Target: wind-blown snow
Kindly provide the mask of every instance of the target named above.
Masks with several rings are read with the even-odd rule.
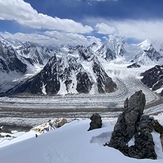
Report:
[[[35,131],[31,131],[21,137],[14,139],[15,143],[4,147],[0,148],[0,159],[2,163],[12,163],[10,162],[19,163],[55,163],[86,163],[90,162],[97,163],[106,163],[110,162],[119,163],[125,162],[126,163],[139,163],[137,162],[148,163],[153,162],[158,163],[162,163],[163,153],[161,153],[160,145],[160,141],[158,141],[158,136],[155,132],[153,135],[156,144],[157,154],[159,153],[159,159],[154,161],[149,159],[145,159],[141,160],[130,158],[125,156],[119,151],[109,147],[105,147],[102,145],[109,141],[110,136],[113,129],[113,126],[108,123],[103,123],[103,128],[99,129],[88,131],[90,120],[76,120],[68,124],[67,124],[60,128],[38,136],[36,139],[35,135]]]

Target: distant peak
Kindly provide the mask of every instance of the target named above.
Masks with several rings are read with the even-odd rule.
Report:
[[[144,50],[149,50],[152,46],[152,41],[148,39],[145,40],[139,44],[137,45],[139,46]]]

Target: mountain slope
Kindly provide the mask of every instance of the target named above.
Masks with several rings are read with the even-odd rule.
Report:
[[[144,77],[141,80],[142,82],[154,91],[159,90],[159,94],[160,92],[162,95],[163,89],[163,65],[156,65],[156,66],[148,70],[141,74]]]
[[[90,50],[85,47],[79,47],[78,50],[73,53],[68,52],[64,52],[58,53],[52,57],[43,69],[35,76],[11,90],[10,93],[21,93],[23,92],[35,94],[56,94],[79,93],[107,93],[115,91],[117,86],[107,74],[100,63],[98,59]]]
[[[24,43],[16,40],[7,40],[2,37],[0,37],[0,73],[1,77],[0,82],[0,93],[3,93],[10,89],[29,76],[31,76],[34,74],[38,73],[53,55],[55,50],[46,47],[42,47],[36,44],[29,42]]]
[[[117,57],[121,57],[124,56],[124,55],[126,51],[124,47],[125,41],[122,39],[116,38],[112,36],[110,36],[110,37],[105,43],[100,46],[97,50],[98,55],[100,55],[100,56],[108,61],[110,61],[116,59]]]
[[[105,43],[98,45],[95,43],[87,47],[81,45],[75,46],[63,46],[55,48],[43,47],[31,42],[21,42],[17,40],[7,40],[1,37],[0,38],[1,45],[0,49],[1,53],[0,58],[0,73],[2,73],[3,78],[0,79],[0,92],[4,92],[16,85],[18,86],[11,90],[12,92],[16,91],[17,93],[25,91],[25,92],[37,94],[50,94],[93,93],[91,94],[100,93],[105,93],[112,92],[116,90],[116,85],[108,75],[109,68],[105,65],[108,63],[119,64],[124,65],[130,68],[136,67],[141,69],[142,66],[153,65],[160,64],[163,60],[162,44],[160,42],[156,47],[156,42],[152,42],[148,40],[136,45],[132,45],[128,44],[122,39],[111,36]],[[116,74],[112,73],[112,77],[116,76]],[[32,75],[34,77],[29,79]],[[51,57],[53,58],[48,62]]]
[[[22,62],[22,61],[18,59],[16,51],[11,47],[3,47],[1,43],[0,46],[0,67],[1,71],[5,73],[5,72],[8,73],[10,72],[8,71],[15,71],[21,73],[25,73],[26,71],[27,66],[23,63]]]
[[[0,44],[0,93],[7,91],[8,89],[13,87],[14,86],[19,83],[19,79],[27,72],[27,65],[22,62],[21,58],[18,58],[17,55],[18,55],[16,51],[10,46],[5,46],[1,41]]]
[[[118,163],[124,162],[127,163],[136,163],[140,162],[145,163],[152,163],[154,160],[146,159],[135,159],[124,156],[123,154],[113,148],[107,147],[103,145],[110,140],[111,134],[113,130],[113,126],[108,123],[103,123],[103,128],[99,129],[88,131],[90,120],[81,120],[79,119],[67,124],[60,128],[44,134],[40,135],[36,138],[35,135],[36,132],[32,131],[28,132],[26,138],[27,140],[22,141],[20,136],[17,141],[21,140],[21,141],[11,145],[4,147],[0,148],[0,158],[1,162],[6,163],[16,162],[21,163],[19,162],[27,163],[31,162],[32,163],[48,163],[52,162],[59,163],[86,163],[90,162],[97,163],[107,163],[108,161]],[[163,154],[162,153],[159,138],[159,134],[153,133],[153,136],[159,159],[155,160],[156,163],[162,163]],[[134,143],[132,139],[130,143]],[[30,139],[27,138],[30,137]]]
[[[132,61],[133,62],[134,62],[141,65],[149,65],[153,64],[152,65],[156,64],[160,62],[160,64],[162,60],[163,62],[163,57],[161,53],[160,52],[156,50],[154,46],[150,40],[146,40],[141,43],[137,45],[140,46],[142,50],[142,51],[139,52]]]
[[[46,47],[42,47],[36,44],[28,42],[24,43],[22,43],[22,45],[15,49],[17,50],[19,55],[22,56],[33,65],[35,64],[44,65],[46,64],[48,60],[52,57],[53,53],[54,53],[53,50],[50,49]]]

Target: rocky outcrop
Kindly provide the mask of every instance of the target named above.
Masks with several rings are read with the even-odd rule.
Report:
[[[143,115],[143,111],[146,103],[145,96],[142,91],[139,91],[134,94],[128,99],[125,100],[124,105],[124,112],[119,116],[116,124],[115,125],[113,133],[109,143],[108,142],[108,146],[112,147],[121,151],[124,155],[135,158],[139,158],[140,159],[145,158],[156,159],[157,157],[156,153],[155,152],[153,138],[151,132],[154,130],[160,133],[162,133],[162,126],[155,120],[146,115]],[[135,139],[134,144],[135,145],[129,146],[128,145],[129,141],[133,138]]]
[[[152,159],[156,159],[157,157],[156,153],[155,152],[154,144],[153,139],[151,132],[153,131],[153,118],[151,118],[148,116],[142,116],[142,117],[138,125],[137,124],[137,129],[135,134],[134,136],[135,140],[135,144],[129,147],[128,148],[127,153],[125,150],[124,154],[130,157],[141,159],[146,158]]]
[[[91,119],[90,126],[88,130],[89,131],[90,130],[97,129],[102,127],[102,121],[101,117],[98,113],[94,113],[90,118]]]
[[[162,152],[163,150],[163,126],[161,126],[157,120],[154,120],[154,124],[153,122],[154,125],[153,126],[156,132],[160,133],[160,138],[162,146]]]
[[[68,122],[65,118],[57,118],[55,121],[55,127],[58,128],[63,126],[64,125]]]
[[[112,137],[109,143],[109,146],[122,150],[126,145],[129,141],[134,135],[136,131],[136,124],[140,121],[140,117],[142,116],[145,105],[145,95],[141,92],[143,91],[138,91],[140,92],[137,92],[133,95],[130,98],[130,99],[127,98],[124,103],[124,112],[121,114],[120,115],[114,128],[114,133],[113,131]]]

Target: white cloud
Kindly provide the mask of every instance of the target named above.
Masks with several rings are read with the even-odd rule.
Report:
[[[54,46],[67,45],[89,45],[94,42],[99,43],[100,41],[101,40],[93,36],[86,36],[79,34],[67,33],[55,31],[47,31],[43,33],[45,34],[30,34],[18,33],[12,34],[7,32],[5,33],[0,33],[0,35],[4,37],[4,38],[11,39],[15,39],[24,42],[28,41],[40,44],[41,45],[46,45],[46,46],[50,45]]]
[[[89,45],[94,42],[99,43],[100,41],[101,40],[93,36],[86,36],[79,34],[70,33],[66,33],[55,31],[47,31],[44,33],[47,37],[48,36],[54,39],[58,40],[59,44],[62,45],[62,44],[67,45]]]
[[[110,26],[104,23],[100,23],[96,25],[96,30],[97,30],[99,34],[114,34],[116,31],[115,27]]]
[[[43,45],[51,45],[55,43],[56,42],[57,42],[56,40],[52,39],[49,37],[44,35],[36,34],[31,34],[17,33],[13,34],[6,32],[4,33],[0,33],[0,35],[7,39],[16,40],[24,42],[28,42],[26,41],[37,43]]]
[[[132,38],[140,40],[143,40],[148,38],[151,39],[163,40],[163,31],[162,33],[163,25],[163,20],[130,20],[116,21],[110,20],[112,21],[104,20],[99,20],[103,22],[104,23],[99,23],[96,25],[96,29],[98,33],[105,34],[110,34],[121,37],[128,38]]]
[[[79,33],[89,33],[93,31],[92,27],[85,25],[87,26],[84,26],[80,23],[74,21],[70,19],[62,19],[55,17],[55,18],[39,13],[34,9],[32,7],[29,3],[27,3],[22,0],[0,0],[0,20],[14,20],[23,25],[29,26],[29,27],[41,29],[42,28],[48,29],[57,30],[68,32]]]

